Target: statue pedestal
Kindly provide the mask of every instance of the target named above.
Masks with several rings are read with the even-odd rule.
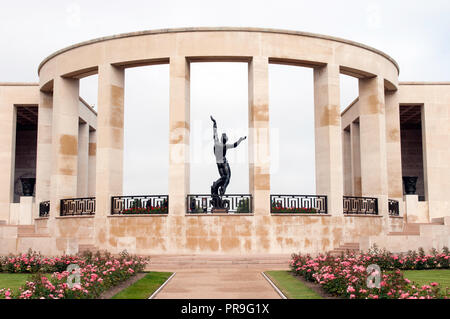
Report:
[[[212,213],[215,213],[228,214],[228,209],[226,208],[213,208],[212,211]]]

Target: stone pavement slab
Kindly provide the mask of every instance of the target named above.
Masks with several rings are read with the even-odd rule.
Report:
[[[235,269],[231,268],[219,269],[210,268],[208,269],[181,269],[176,271],[176,274],[166,286],[156,295],[155,299],[280,299],[281,297],[276,293],[274,289],[261,274],[262,269]]]

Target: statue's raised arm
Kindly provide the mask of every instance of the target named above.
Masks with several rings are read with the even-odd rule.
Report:
[[[236,148],[241,142],[247,138],[247,136],[245,136],[240,138],[239,139],[239,140],[232,144],[227,144],[227,149],[232,148]]]
[[[217,131],[217,126],[216,121],[211,115],[210,117],[213,123],[213,137],[215,142],[218,142]]]

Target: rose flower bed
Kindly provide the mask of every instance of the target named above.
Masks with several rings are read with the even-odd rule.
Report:
[[[116,257],[109,254],[87,253],[83,255],[46,258],[31,251],[27,254],[11,257],[0,257],[0,271],[12,273],[33,273],[31,279],[20,290],[16,295],[9,289],[0,289],[0,298],[10,299],[14,298],[23,299],[77,299],[98,298],[101,293],[126,280],[135,274],[142,271],[148,262],[146,258],[128,255],[125,251]],[[48,278],[41,273],[54,273]],[[72,268],[80,267],[77,269],[68,269],[69,264]]]
[[[347,254],[340,257],[335,257],[328,255],[320,255],[316,257],[293,254],[290,265],[292,272],[320,285],[324,290],[333,295],[353,299],[421,299],[450,298],[449,288],[441,289],[438,284],[433,282],[428,285],[418,286],[404,277],[400,270],[429,269],[449,269],[450,255],[448,248],[444,248],[442,254],[435,250],[426,255],[421,248],[418,253],[414,251],[404,255],[397,255],[374,247],[367,252],[358,255],[352,254]],[[379,275],[379,288],[369,288],[368,282],[373,283],[372,278]],[[372,271],[369,265],[378,265],[383,272],[379,274],[376,270]]]

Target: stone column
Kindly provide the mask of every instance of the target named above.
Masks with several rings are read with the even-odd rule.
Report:
[[[351,143],[351,137],[350,128],[348,127],[342,131],[343,161],[344,183],[344,195],[351,196],[353,191],[352,192],[353,186],[352,180],[353,182],[352,175],[352,160],[351,154],[352,156]]]
[[[350,127],[351,141],[351,149],[352,155],[351,153],[352,165],[352,192],[353,196],[361,197],[361,169],[360,146],[360,129],[359,122],[352,122]]]
[[[379,214],[388,216],[388,205],[387,201],[388,197],[387,169],[386,148],[385,102],[384,95],[384,83],[383,78],[379,77],[364,79],[359,79],[359,99],[360,121],[361,171],[361,184],[362,196],[373,197],[378,197],[378,204]]]
[[[86,123],[79,123],[78,148],[78,170],[77,191],[78,197],[87,197],[88,193],[88,160],[89,154],[88,156],[89,148],[89,125]]]
[[[328,64],[329,65],[314,69],[314,93],[315,115],[315,153],[316,175],[316,193],[319,195],[327,195],[328,201],[328,214],[339,216],[343,214],[343,168],[341,127],[340,104],[340,74],[338,65]]]
[[[249,126],[248,148],[249,150],[249,184],[250,192],[253,198],[253,213],[256,215],[270,215],[270,140],[269,117],[269,104],[268,57],[262,56],[254,56],[252,60],[249,64],[248,83],[249,115],[248,114]]]
[[[386,125],[386,148],[387,160],[388,182],[388,192],[389,198],[401,201],[403,196],[402,179],[401,145],[400,134],[399,96],[397,91],[387,91],[385,94],[385,107],[386,111],[385,115]]]
[[[96,188],[96,156],[97,144],[96,131],[90,131],[89,134],[89,139],[88,162],[88,195],[89,197],[93,197],[95,196]]]
[[[77,172],[78,168],[77,161],[78,150],[79,100],[79,80],[56,77],[54,81],[53,106],[52,119],[52,146],[51,171],[50,212],[49,221],[60,215],[60,200],[64,198],[73,198],[77,196]]]
[[[98,82],[98,106],[97,129],[97,148],[96,153],[99,164],[96,170],[96,202],[95,225],[95,242],[97,247],[107,247],[107,224],[106,217],[110,215],[111,207],[111,196],[118,195],[122,195],[123,179],[123,156],[124,134],[124,70],[108,64],[99,65]]]
[[[170,81],[169,138],[169,216],[184,216],[186,212],[186,197],[189,192],[190,184],[190,170],[189,155],[190,133],[190,67],[188,62],[184,56],[174,56],[170,58]]]
[[[37,208],[36,213],[38,215],[33,217],[39,217],[39,202],[50,200],[50,190],[51,182],[50,184],[52,169],[52,120],[53,94],[45,92],[40,92],[40,98],[38,112],[37,152],[36,167],[36,192],[35,190]]]
[[[0,86],[0,106],[1,110],[0,115],[0,171],[1,169],[0,180],[1,189],[0,196],[0,221],[4,221],[8,222],[10,218],[10,205],[13,200],[14,188],[14,174],[16,130],[16,109],[13,103],[12,103],[6,99],[6,94],[3,95],[2,89]]]

